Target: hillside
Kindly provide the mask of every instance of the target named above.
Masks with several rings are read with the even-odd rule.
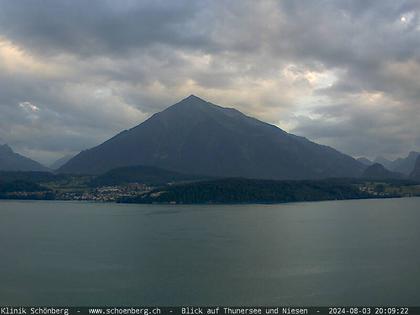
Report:
[[[370,166],[374,164],[375,163],[370,160],[364,157],[360,157],[356,159],[358,160],[356,161],[358,161],[366,166]]]
[[[14,152],[7,144],[3,144],[5,145],[0,145],[0,171],[48,171],[48,169],[39,163],[30,159],[19,154]]]
[[[128,203],[177,203],[188,204],[211,203],[272,203],[323,200],[331,200],[352,199],[369,198],[368,194],[359,190],[356,185],[331,181],[285,181],[263,180],[256,180],[237,178],[223,179],[163,187],[136,197],[123,197],[118,201]]]
[[[150,185],[160,185],[172,182],[189,181],[199,180],[206,177],[202,177],[193,175],[188,175],[149,166],[133,166],[129,167],[123,167],[111,170],[93,179],[90,184],[93,186],[108,186],[121,185],[131,183],[140,183]]]
[[[403,174],[390,171],[387,169],[382,165],[378,163],[375,163],[367,168],[363,173],[361,177],[367,179],[379,180],[394,179],[401,179],[405,176]]]

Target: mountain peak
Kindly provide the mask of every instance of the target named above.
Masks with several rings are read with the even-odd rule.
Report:
[[[173,122],[176,120],[181,121],[184,126],[187,119],[190,124],[198,124],[207,123],[210,121],[215,121],[220,125],[224,125],[228,124],[232,127],[238,123],[243,124],[259,125],[263,124],[266,125],[268,124],[246,115],[234,108],[228,107],[224,107],[214,104],[194,95],[191,95],[186,98],[158,113],[154,115],[154,119],[158,119],[166,123],[169,121]],[[283,132],[280,128],[274,127]]]
[[[169,108],[174,107],[179,107],[183,106],[188,107],[199,106],[208,105],[206,106],[213,105],[205,100],[192,94],[191,95],[183,99],[177,103],[169,107]]]
[[[212,115],[219,115],[222,113],[227,114],[228,112],[237,111],[230,108],[221,107],[194,95],[190,95],[173,105],[158,114],[160,116],[164,116],[168,117],[168,115],[172,117],[183,117],[189,119],[196,119],[199,117],[208,117]]]
[[[186,98],[183,100],[192,100],[201,101],[205,101],[206,103],[206,101],[199,97],[193,94],[190,95]]]

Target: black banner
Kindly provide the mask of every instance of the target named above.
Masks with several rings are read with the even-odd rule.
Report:
[[[159,307],[158,306],[138,307],[103,307],[99,306],[83,307],[77,307],[25,306],[21,307],[17,306],[0,306],[0,315],[179,315],[220,315],[298,315],[302,314],[319,315],[343,315],[347,314],[356,315],[393,315],[420,314],[420,307],[368,306],[349,306],[341,307],[337,306],[331,307],[317,307],[263,306],[254,307],[232,306],[201,306]]]

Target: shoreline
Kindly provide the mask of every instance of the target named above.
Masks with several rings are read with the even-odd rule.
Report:
[[[297,201],[275,202],[258,202],[224,203],[209,202],[207,203],[180,203],[160,202],[142,203],[126,202],[108,201],[86,200],[79,200],[57,199],[34,199],[26,198],[28,199],[20,198],[0,198],[0,202],[14,202],[12,201],[21,202],[32,202],[36,201],[51,202],[76,203],[101,204],[111,205],[109,204],[128,205],[144,205],[167,206],[213,206],[229,206],[252,205],[283,205],[287,204],[312,203],[342,201],[372,200],[397,199],[411,199],[420,198],[420,196],[400,196],[380,197],[374,196],[376,197],[358,198],[336,199],[305,200]]]

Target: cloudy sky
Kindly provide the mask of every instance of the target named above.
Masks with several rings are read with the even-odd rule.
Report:
[[[17,151],[47,164],[66,154],[72,154],[100,143],[116,133],[140,123],[153,114],[193,93],[219,105],[237,108],[245,113],[274,124],[285,130],[334,147],[353,156],[384,156],[392,158],[420,148],[420,1],[252,1],[159,1],[11,0],[1,0],[0,5],[0,140],[8,143]]]

